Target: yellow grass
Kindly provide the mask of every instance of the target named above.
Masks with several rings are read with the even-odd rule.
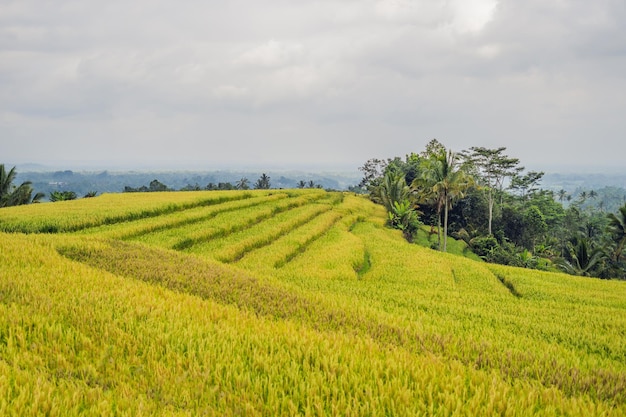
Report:
[[[626,284],[485,264],[407,244],[398,232],[384,227],[384,210],[359,197],[315,190],[272,190],[263,192],[119,194],[65,203],[44,204],[0,210],[0,227],[15,233],[0,233],[0,415],[207,415],[212,416],[263,415],[402,415],[579,415],[626,415]],[[20,232],[63,231],[69,233],[25,234]],[[171,250],[187,238],[190,245]]]

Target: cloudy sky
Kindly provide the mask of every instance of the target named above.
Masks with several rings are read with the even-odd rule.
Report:
[[[622,0],[234,0],[230,1],[106,0],[0,0],[0,163],[54,163],[73,167],[94,164],[99,166],[256,167],[313,167],[354,169],[370,158],[397,156],[420,151],[434,137],[453,150],[503,146],[525,166],[552,172],[561,167],[601,170],[623,166],[626,149],[626,3]]]

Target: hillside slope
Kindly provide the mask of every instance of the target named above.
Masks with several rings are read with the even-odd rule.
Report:
[[[267,190],[243,192],[206,192],[103,195],[93,199],[1,209],[0,215],[0,415],[496,415],[625,415],[626,406],[626,283],[596,280],[485,264],[407,244],[397,232],[384,227],[384,212],[366,200],[353,195],[312,190]]]

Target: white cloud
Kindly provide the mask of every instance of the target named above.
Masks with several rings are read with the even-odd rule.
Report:
[[[448,6],[452,11],[453,16],[451,24],[454,29],[460,32],[477,32],[484,28],[485,25],[492,20],[497,4],[497,0],[449,0]]]
[[[294,42],[280,42],[272,39],[245,52],[237,59],[235,63],[244,65],[255,66],[270,68],[284,67],[284,66],[296,63],[299,59],[303,57],[303,48],[301,44]]]

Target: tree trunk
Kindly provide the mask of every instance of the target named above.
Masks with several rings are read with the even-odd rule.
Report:
[[[444,241],[443,250],[445,252],[447,252],[447,239],[448,219],[448,202],[446,198],[444,209],[444,230],[443,237]]]
[[[493,210],[494,202],[491,188],[489,188],[488,201],[489,216],[488,221],[488,235],[491,236],[492,234],[492,226]]]
[[[437,215],[437,225],[438,243],[438,250],[441,250],[441,211],[439,208]]]

